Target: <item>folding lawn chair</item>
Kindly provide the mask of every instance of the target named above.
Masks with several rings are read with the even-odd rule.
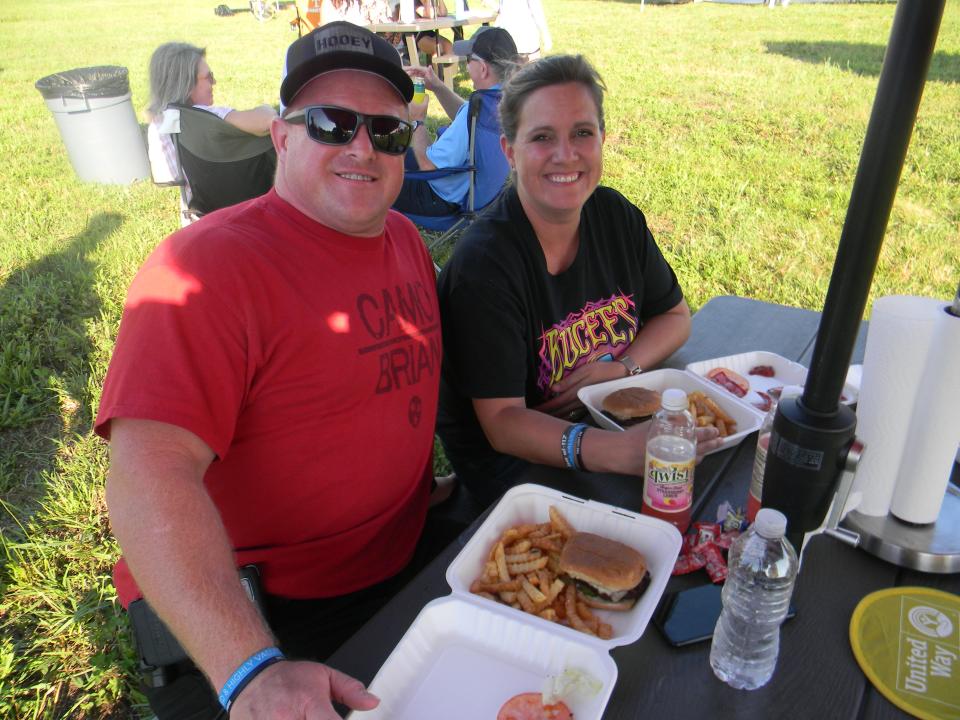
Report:
[[[496,198],[502,190],[509,173],[509,165],[500,147],[500,127],[498,110],[501,94],[500,89],[477,90],[470,96],[468,112],[469,142],[468,160],[466,165],[426,171],[408,171],[405,176],[412,179],[431,180],[455,174],[469,173],[470,180],[468,192],[456,214],[441,216],[426,216],[407,213],[407,217],[420,226],[435,231],[443,231],[440,236],[427,245],[431,251],[450,239],[459,231],[466,228],[480,211]]]
[[[171,108],[179,112],[179,132],[171,133],[177,153],[180,172],[179,179],[175,182],[181,189],[181,208],[186,220],[190,221],[207,213],[265,194],[273,185],[277,160],[270,136],[260,136],[249,134],[210,112],[189,106],[176,105]]]

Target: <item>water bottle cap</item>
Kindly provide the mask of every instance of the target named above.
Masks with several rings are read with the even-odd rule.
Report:
[[[784,536],[787,525],[787,520],[785,516],[777,510],[770,508],[761,508],[757,514],[754,523],[754,527],[757,533],[763,537],[769,539],[778,539]]]
[[[683,390],[675,388],[665,389],[662,395],[662,407],[668,410],[675,411],[681,411],[687,409],[689,405],[687,395]]]

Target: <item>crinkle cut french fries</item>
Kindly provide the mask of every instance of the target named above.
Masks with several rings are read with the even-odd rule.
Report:
[[[549,506],[549,522],[538,524],[525,524],[506,529],[492,547],[482,573],[470,586],[471,592],[490,600],[502,603],[523,611],[604,639],[612,638],[612,627],[598,618],[585,604],[577,599],[574,585],[559,578],[559,558],[565,542],[576,531],[555,506]]]

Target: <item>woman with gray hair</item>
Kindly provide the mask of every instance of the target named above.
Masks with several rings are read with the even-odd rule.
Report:
[[[150,121],[148,129],[148,149],[154,182],[161,183],[177,181],[179,174],[175,148],[170,134],[173,130],[173,118],[165,113],[171,104],[192,105],[212,113],[244,131],[256,135],[268,135],[272,119],[278,115],[272,107],[264,105],[248,110],[239,111],[229,107],[213,105],[213,90],[216,80],[205,58],[205,49],[187,43],[171,42],[159,46],[152,55],[149,68],[151,99],[147,111]]]
[[[632,427],[621,433],[603,430],[578,422],[585,412],[576,394],[580,387],[639,373],[660,363],[684,343],[690,332],[690,313],[675,275],[651,235],[643,213],[617,191],[600,185],[604,139],[603,84],[597,72],[582,56],[560,55],[537,60],[519,69],[505,84],[500,105],[501,145],[511,168],[512,183],[463,235],[438,281],[444,345],[438,431],[456,474],[475,497],[486,505],[520,480],[528,463],[643,476],[646,427]],[[715,428],[699,430],[698,454],[719,446]]]

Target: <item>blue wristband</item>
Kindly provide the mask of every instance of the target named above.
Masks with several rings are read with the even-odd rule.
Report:
[[[225,711],[229,711],[231,706],[241,692],[258,674],[271,665],[286,658],[277,647],[268,647],[254,654],[238,667],[226,682],[220,691],[218,697],[219,702]]]

